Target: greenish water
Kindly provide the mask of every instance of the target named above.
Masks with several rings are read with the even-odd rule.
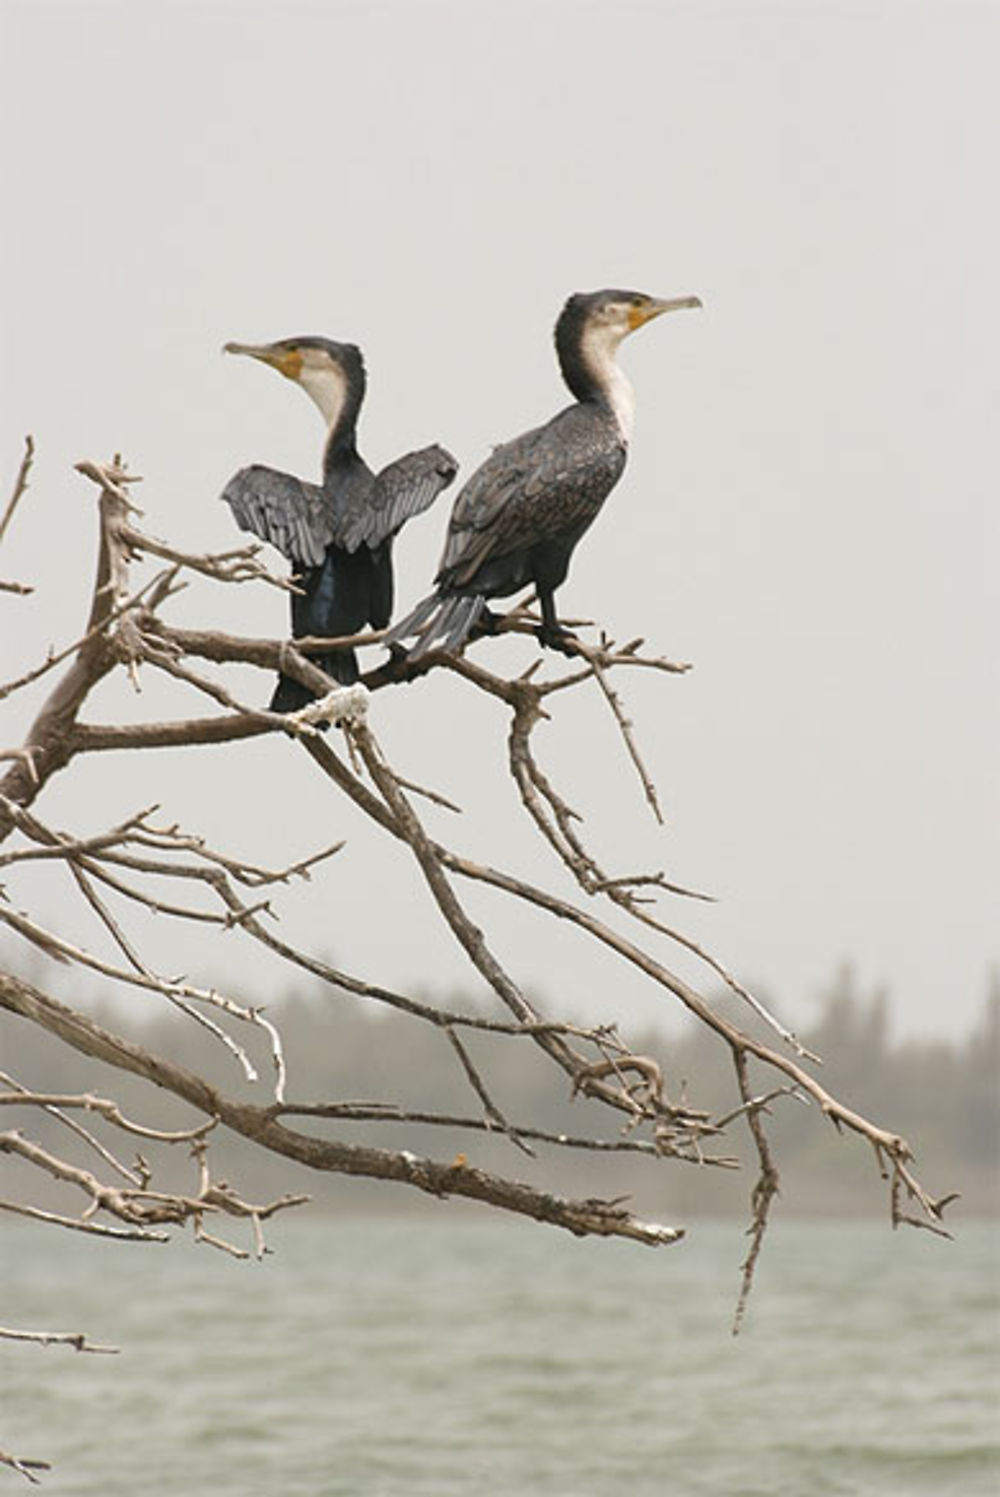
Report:
[[[731,1338],[730,1321],[744,1240],[736,1224],[695,1224],[685,1244],[654,1251],[624,1244],[575,1240],[551,1229],[474,1217],[457,1209],[434,1217],[300,1217],[270,1224],[274,1255],[259,1263],[239,1264],[205,1247],[110,1245],[10,1221],[1,1226],[5,1324],[78,1331],[122,1348],[113,1358],[0,1342],[0,1446],[54,1462],[41,1491],[78,1497],[135,1497],[173,1492],[198,1497],[433,1497],[627,1494],[631,1497],[920,1497],[995,1497],[1000,1490],[1000,1238],[994,1226],[968,1225],[952,1243],[871,1223],[775,1223],[743,1335]],[[7,1490],[31,1490],[20,1476],[0,1470]]]

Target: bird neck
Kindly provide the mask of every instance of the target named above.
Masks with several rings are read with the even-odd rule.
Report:
[[[356,445],[356,427],[364,395],[364,379],[348,380],[341,378],[335,385],[331,382],[324,390],[324,403],[316,402],[328,420],[328,433],[324,453],[324,477],[354,466],[360,461]]]
[[[617,362],[615,354],[622,337],[607,327],[564,328],[561,323],[557,328],[556,338],[557,352],[561,371],[566,384],[579,402],[598,406],[609,412],[618,428],[622,441],[627,444],[631,438],[634,421],[634,395],[631,383]]]
[[[355,417],[346,421],[343,414],[338,422],[331,426],[324,451],[323,468],[324,479],[328,480],[335,475],[342,475],[359,464],[361,460],[357,450],[356,439]]]
[[[360,352],[349,345],[343,345],[339,361],[328,360],[305,364],[297,375],[298,382],[319,410],[327,426],[327,436],[324,452],[324,476],[345,463],[349,465],[358,460],[355,443],[357,423],[366,388],[366,376]]]

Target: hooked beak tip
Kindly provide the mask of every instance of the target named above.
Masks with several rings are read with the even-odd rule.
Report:
[[[685,309],[701,309],[703,304],[700,298],[695,295],[664,299],[657,304],[657,313]]]

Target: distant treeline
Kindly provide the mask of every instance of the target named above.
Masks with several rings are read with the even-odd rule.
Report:
[[[823,1084],[869,1119],[905,1135],[916,1153],[921,1181],[935,1193],[961,1192],[953,1219],[1000,1211],[1000,984],[993,985],[974,1033],[964,1040],[892,1040],[888,998],[860,993],[848,972],[843,972],[822,1003],[818,1020],[798,1037],[823,1059]],[[289,1075],[288,1100],[380,1102],[465,1117],[481,1117],[481,1107],[444,1035],[422,1022],[319,989],[291,994],[270,1010],[284,1036]],[[705,1147],[706,1154],[740,1157],[742,1171],[649,1160],[630,1154],[573,1153],[540,1146],[533,1160],[501,1136],[411,1124],[316,1124],[311,1118],[302,1124],[341,1137],[448,1158],[460,1151],[472,1162],[569,1194],[631,1196],[639,1209],[671,1222],[702,1214],[746,1214],[755,1156],[742,1119]],[[782,1182],[778,1211],[798,1215],[885,1214],[886,1194],[868,1144],[835,1130],[812,1105],[784,1096],[772,1105],[768,1126]],[[511,1123],[611,1138],[608,1113],[569,1095],[569,1084],[524,1041],[471,1033],[465,1039],[499,1109]],[[0,1015],[0,1066],[29,1089],[72,1092],[88,1089],[116,1098],[137,1120],[167,1127],[185,1126],[188,1110],[130,1077],[83,1058],[24,1022]],[[305,1191],[332,1209],[401,1209],[435,1205],[403,1187],[317,1176],[221,1133],[213,1145],[217,1173],[237,1184],[244,1198],[261,1199],[290,1190]],[[102,1022],[222,1086],[228,1093],[260,1101],[271,1064],[255,1033],[242,1028],[239,1039],[253,1049],[263,1080],[248,1090],[231,1058],[199,1027],[168,1010],[132,1024],[120,1009],[88,1007]],[[691,1025],[675,1038],[659,1032],[625,1033],[630,1047],[659,1061],[669,1095],[718,1116],[738,1105],[729,1053],[701,1026]],[[746,1029],[752,1015],[726,996],[717,1005]],[[175,1150],[170,1178],[183,1183],[192,1165]],[[68,1135],[46,1124],[44,1140],[70,1149]],[[15,1119],[32,1136],[40,1138],[38,1114]],[[758,1069],[753,1084],[769,1090],[776,1081]],[[471,1003],[451,994],[450,1006],[471,1012]],[[19,1183],[37,1199],[37,1181]]]

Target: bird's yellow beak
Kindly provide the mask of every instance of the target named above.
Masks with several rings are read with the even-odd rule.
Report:
[[[696,296],[686,296],[667,299],[652,299],[643,305],[635,306],[629,313],[630,330],[634,330],[660,315],[675,310],[702,307],[702,301]]]
[[[294,347],[271,345],[251,345],[231,341],[224,345],[223,352],[249,356],[264,362],[291,380],[298,380],[302,369],[302,356],[298,349]]]

